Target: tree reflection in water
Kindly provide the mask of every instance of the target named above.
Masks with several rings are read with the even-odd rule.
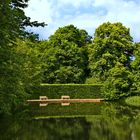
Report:
[[[57,117],[53,116],[48,118],[36,119],[32,119],[34,113],[29,110],[25,113],[20,114],[20,113],[16,114],[12,117],[1,117],[0,122],[0,139],[5,140],[79,140],[135,140],[140,140],[140,109],[123,105],[116,103],[106,103],[95,109],[96,111],[100,109],[96,115],[94,111],[95,106],[91,106],[87,109],[88,105],[83,106],[84,104],[74,106],[70,106],[66,108],[58,106],[49,106],[47,110],[49,111],[49,108],[57,108]],[[77,114],[72,115],[72,109],[76,109],[77,107]],[[68,115],[67,109],[70,111]],[[83,110],[80,112],[80,108]],[[90,108],[91,114],[89,111]],[[76,111],[74,110],[73,114]],[[32,110],[33,112],[33,107]],[[60,117],[59,115],[60,112]]]

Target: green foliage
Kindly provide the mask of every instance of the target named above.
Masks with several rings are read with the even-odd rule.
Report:
[[[44,81],[42,82],[51,83],[84,83],[86,76],[88,60],[87,55],[86,48],[87,47],[83,45],[86,45],[88,36],[86,32],[87,31],[77,29],[77,28],[72,25],[69,25],[62,28],[60,28],[56,31],[54,35],[50,36],[50,38],[48,42],[43,42],[41,48],[45,50],[44,51],[43,58],[44,66],[43,64],[44,77]],[[43,47],[43,45],[46,46],[46,50],[45,47]]]
[[[23,83],[23,76],[25,80],[26,79],[29,79],[29,74],[28,76],[27,71],[23,72],[25,69],[22,64],[24,63],[25,64],[24,58],[29,54],[22,53],[26,55],[25,56],[19,51],[16,52],[17,47],[20,50],[18,47],[19,44],[16,42],[18,38],[23,39],[28,38],[35,39],[35,35],[26,32],[25,29],[26,26],[42,26],[46,25],[43,23],[34,22],[30,22],[30,18],[25,16],[23,9],[28,6],[27,5],[28,0],[5,0],[0,2],[0,38],[1,36],[0,45],[0,90],[0,114],[3,113],[11,113],[18,105],[23,104],[23,102],[27,96],[26,92],[25,91],[25,87]],[[21,42],[21,44],[25,44],[22,41]],[[27,74],[22,74],[25,73]],[[26,85],[28,84],[27,82]]]
[[[125,101],[128,105],[137,106],[135,107],[140,107],[140,96],[131,96],[133,97],[129,97],[125,99]]]
[[[41,77],[42,77],[40,60],[38,55],[39,55],[38,49],[31,47],[35,45],[35,43],[31,43],[30,41],[23,41],[18,39],[13,46],[10,51],[11,51],[10,60],[6,63],[4,63],[8,65],[7,66],[5,71],[2,71],[3,73],[1,80],[2,81],[0,85],[2,90],[1,95],[0,93],[1,112],[11,112],[10,109],[17,105],[22,104],[25,98],[29,96],[28,95],[27,93],[32,92],[32,87],[41,83]]]
[[[112,68],[109,72],[110,74],[106,81],[105,81],[103,86],[102,91],[104,95],[107,99],[118,99],[123,96],[127,96],[130,92],[132,87],[132,83],[133,83],[131,76],[131,72],[125,67],[121,63],[117,63],[114,68]]]
[[[40,26],[44,27],[45,23],[38,23],[37,21],[31,22],[29,17],[25,15],[23,10],[27,5],[28,0],[6,0],[0,3],[0,35],[1,39],[0,42],[0,83],[0,113],[10,113],[18,106],[24,103],[25,98],[30,94],[26,93],[36,94],[32,96],[38,96],[43,93],[49,97],[58,98],[62,95],[67,94],[74,98],[89,98],[100,97],[100,91],[101,85],[64,85],[54,85],[38,86],[42,81],[48,83],[86,83],[104,83],[103,90],[106,97],[111,99],[114,98],[118,98],[131,91],[133,86],[133,90],[140,90],[140,44],[136,43],[134,48],[132,37],[130,35],[129,30],[120,23],[116,23],[112,24],[108,22],[103,24],[96,29],[95,36],[91,44],[91,38],[85,30],[81,30],[71,25],[60,28],[47,40],[43,41],[37,41],[38,35],[31,33],[29,33],[24,29],[28,26]],[[133,49],[135,59],[130,67],[133,54]],[[132,67],[133,74],[130,73]],[[34,86],[35,90],[32,90]]]
[[[96,77],[101,79],[101,81],[105,81],[108,76],[110,75],[109,70],[113,68],[116,64],[118,62],[122,63],[124,66],[129,67],[130,67],[131,58],[133,51],[132,37],[130,35],[129,29],[128,29],[125,27],[120,23],[110,23],[108,22],[101,25],[96,29],[92,45],[89,46],[89,67],[91,71],[91,75],[92,77]]]
[[[96,78],[92,77],[91,78],[87,78],[85,83],[88,84],[102,84],[102,83],[99,78],[95,77]]]
[[[85,74],[84,70],[86,66],[85,58],[84,54],[84,50],[80,48],[80,49],[74,44],[66,42],[65,45],[65,49],[64,49],[60,47],[51,48],[48,50],[47,50],[45,55],[43,68],[45,72],[44,73],[44,82],[49,83],[82,83],[84,82]]]
[[[140,91],[140,43],[135,43],[135,47],[134,54],[135,57],[134,60],[131,65],[132,66],[133,78],[133,84],[135,88],[135,90],[136,90]]]
[[[65,26],[61,28],[57,29],[55,33],[49,37],[50,42],[52,45],[52,46],[56,47],[54,46],[59,46],[63,45],[63,41],[73,42],[73,43],[77,44],[78,47],[81,47],[85,45],[89,42],[90,42],[91,37],[88,34],[85,30],[81,30],[75,27],[73,26],[75,25],[68,25],[66,26]]]
[[[26,41],[18,40],[17,41],[16,46],[14,48],[15,57],[19,59],[17,60],[16,58],[15,63],[20,69],[20,73],[19,77],[21,78],[21,84],[24,86],[25,90],[29,92],[31,87],[36,86],[34,85],[39,85],[41,82],[42,81],[41,62],[39,55],[40,54],[37,48],[38,45],[27,40]]]
[[[101,98],[102,96],[101,97],[101,92],[100,90],[102,85],[98,84],[99,85],[87,84],[43,84],[40,86],[36,87],[35,86],[33,90],[34,92],[34,93],[32,97],[33,98],[39,98],[39,96],[43,96],[43,95],[48,97],[49,98],[58,98],[60,99],[62,95],[69,95],[71,99],[72,98]]]
[[[6,58],[8,59],[4,59],[5,57],[2,59],[2,63],[0,71],[1,72],[0,83],[0,90],[1,88],[0,95],[0,105],[1,103],[0,110],[0,114],[3,113],[7,113],[7,114],[11,113],[14,108],[22,103],[24,99],[27,95],[24,90],[24,88],[21,83],[21,78],[20,73],[21,75],[21,69],[17,63],[16,63],[19,58],[20,57],[15,56],[15,54],[13,50],[11,49],[8,50],[9,53],[7,57]],[[3,54],[4,57],[7,54]]]
[[[132,86],[133,80],[131,72],[131,65],[134,48],[133,41],[132,37],[130,35],[130,31],[124,26],[120,23],[110,23],[108,22],[101,25],[96,29],[94,37],[93,42],[89,47],[89,67],[91,72],[91,76],[93,79],[97,79],[97,82],[103,82],[104,84],[103,88],[103,92],[108,99],[115,99],[120,98],[120,97],[125,95],[125,96],[129,94],[134,86]]]

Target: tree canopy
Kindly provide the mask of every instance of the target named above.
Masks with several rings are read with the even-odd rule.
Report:
[[[16,53],[15,50],[19,44],[16,43],[18,38],[22,39],[22,41],[33,38],[35,39],[36,35],[32,33],[28,33],[25,29],[26,26],[45,26],[45,24],[43,23],[38,23],[37,21],[33,22],[30,21],[30,18],[25,15],[23,9],[28,6],[27,5],[28,0],[1,0],[0,5],[0,35],[1,39],[0,44],[0,63],[1,61],[0,70],[0,105],[1,103],[0,109],[0,113],[10,113],[17,105],[21,104],[23,100],[27,95],[23,82],[22,76],[24,68],[19,65],[22,65],[23,60],[24,57]],[[27,73],[23,75],[28,79],[28,75]],[[27,61],[25,60],[24,64]],[[22,60],[22,62],[19,61]]]
[[[91,41],[91,36],[89,36],[87,32],[85,30],[81,30],[77,28],[73,25],[68,25],[63,27],[62,27],[58,29],[57,29],[55,33],[49,37],[49,40],[53,46],[58,46],[63,44],[63,41],[67,40],[68,42],[72,42],[76,44],[77,44],[78,47],[83,47],[81,46],[87,45],[85,44]]]
[[[97,77],[102,80],[104,81],[109,75],[109,73],[108,73],[111,68],[115,67],[116,63],[119,62],[121,63],[128,68],[130,68],[131,57],[133,54],[133,49],[134,51],[133,44],[133,40],[131,36],[130,37],[130,33],[129,29],[124,26],[120,23],[114,23],[106,22],[108,23],[104,23],[97,28],[95,32],[93,42],[89,50],[89,67],[91,71],[91,76],[93,77]]]
[[[137,88],[135,89],[139,91],[140,89],[140,43],[138,42],[139,43],[135,43],[134,46],[135,50],[134,51],[134,59],[133,57],[134,60],[131,64],[132,68],[133,80],[134,87]]]
[[[89,36],[85,30],[80,30],[73,26],[74,25],[69,25],[62,28],[60,28],[53,34],[55,35],[51,35],[48,42],[48,46],[45,52],[43,71],[44,69],[44,82],[51,83],[84,83],[84,81],[86,77],[87,63],[87,59],[86,46],[89,41],[90,43]]]

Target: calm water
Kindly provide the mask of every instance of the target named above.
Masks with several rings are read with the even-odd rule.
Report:
[[[47,107],[38,107],[37,105],[31,106],[25,109],[20,110],[20,112],[16,113],[13,117],[7,118],[9,117],[1,117],[0,122],[0,140],[140,140],[140,108],[132,107],[119,103],[104,103],[100,104],[88,103],[79,103],[75,104],[71,104],[70,106],[52,105],[48,105]]]

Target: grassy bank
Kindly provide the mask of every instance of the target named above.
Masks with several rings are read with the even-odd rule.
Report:
[[[129,97],[125,99],[125,102],[129,105],[133,106],[140,107],[140,96],[131,96],[133,97]]]

